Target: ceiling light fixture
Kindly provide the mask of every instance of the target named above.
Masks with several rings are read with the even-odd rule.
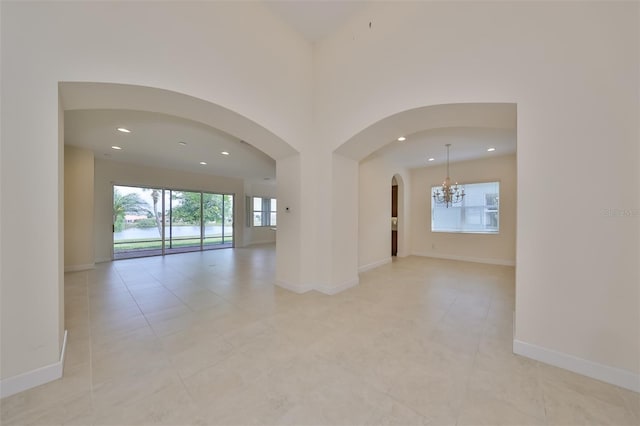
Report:
[[[400,137],[398,137],[397,140],[401,142],[406,140],[406,137],[402,136]]]
[[[446,144],[447,149],[446,178],[443,183],[441,189],[436,189],[432,196],[435,203],[444,204],[446,208],[454,204],[459,203],[462,201],[465,195],[464,188],[460,189],[457,182],[452,187],[449,171],[449,152],[451,144]]]
[[[432,157],[427,160],[430,162],[431,162],[435,160],[436,159]]]
[[[177,143],[182,146],[186,146],[188,144],[185,142],[181,141]]]
[[[111,148],[115,150],[121,150],[123,149],[119,146],[112,146]]]
[[[117,130],[123,133],[130,133],[132,132],[128,129],[122,127],[118,127],[120,128],[117,128]]]
[[[489,152],[493,152],[497,149],[495,147],[491,147],[486,150]]]
[[[203,161],[202,161],[198,164],[203,165],[207,165],[207,163]]]
[[[226,155],[226,156],[230,155],[229,152],[225,151],[222,151],[221,153],[222,155]]]

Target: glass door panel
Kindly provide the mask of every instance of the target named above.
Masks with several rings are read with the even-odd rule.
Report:
[[[217,246],[222,244],[222,194],[203,193],[203,207],[204,235],[203,244],[204,248],[214,248],[211,246]]]
[[[223,197],[223,224],[224,222],[223,231],[223,244],[226,244],[233,247],[233,232],[234,224],[233,220],[234,216],[234,196],[229,194],[221,196]]]
[[[201,192],[175,191],[171,189],[169,219],[169,234],[165,233],[165,253],[170,253],[201,250]]]
[[[146,256],[161,254],[162,250],[161,219],[161,199],[162,189],[113,185],[113,258],[117,259]]]

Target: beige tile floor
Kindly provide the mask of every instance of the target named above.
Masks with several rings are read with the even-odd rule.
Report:
[[[99,265],[95,270],[65,275],[66,328],[70,331],[64,378],[0,401],[2,425],[61,424],[77,425],[200,424],[242,425],[259,424],[286,425],[640,425],[640,395],[511,354],[514,301],[514,268],[413,257],[404,258],[361,275],[361,285],[333,297],[311,292],[300,296],[274,286],[275,250],[270,246],[248,249],[223,250],[121,261]]]

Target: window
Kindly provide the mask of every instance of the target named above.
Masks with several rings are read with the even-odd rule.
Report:
[[[436,203],[431,196],[431,232],[481,233],[490,234],[499,234],[499,182],[489,182],[472,184],[458,185],[464,189],[466,195],[461,203],[447,208],[445,205]],[[441,187],[432,187],[431,195]]]
[[[255,227],[276,226],[277,222],[276,218],[277,208],[277,202],[275,198],[252,197],[251,201],[252,209],[252,220],[251,225]]]

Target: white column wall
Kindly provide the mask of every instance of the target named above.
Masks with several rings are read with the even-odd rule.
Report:
[[[301,168],[301,157],[297,154],[286,158],[277,160],[276,165],[276,176],[278,184],[277,194],[278,204],[278,230],[276,234],[276,283],[280,286],[301,293],[312,289],[303,284],[301,277],[301,266],[302,234],[301,224],[302,210],[302,193],[300,180]]]
[[[617,216],[606,213],[614,211],[639,211],[638,124],[638,42],[638,3],[477,3],[389,2],[372,4],[333,36],[316,45],[315,70],[316,89],[315,105],[316,123],[324,131],[323,140],[335,142],[334,149],[361,130],[390,115],[421,106],[465,102],[515,102],[518,106],[518,165],[516,340],[555,355],[590,365],[610,367],[629,378],[640,373],[640,278],[636,260],[640,257],[638,215]],[[368,232],[362,223],[359,232]]]
[[[73,271],[93,268],[95,262],[94,247],[94,156],[92,151],[66,145],[64,149],[64,249],[64,264],[65,270]]]
[[[334,294],[359,283],[357,265],[358,243],[358,162],[333,153],[332,164],[332,193],[330,198],[332,210],[332,226],[325,234],[331,237],[331,264],[332,272],[331,279],[321,291],[330,294]]]

